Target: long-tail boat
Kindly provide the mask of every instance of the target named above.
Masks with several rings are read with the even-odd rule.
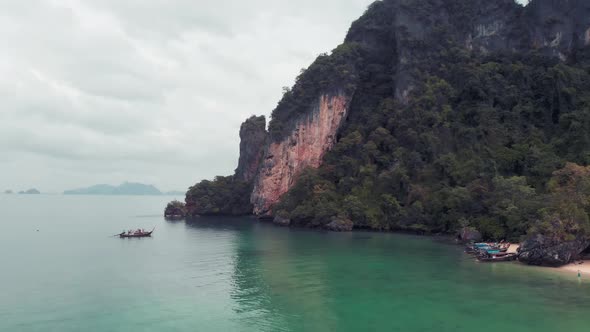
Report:
[[[476,244],[471,244],[466,246],[465,251],[466,253],[475,254],[480,254],[486,252],[492,251],[493,253],[498,252],[507,252],[510,245],[509,243],[474,243]]]
[[[134,232],[123,232],[119,234],[119,237],[122,238],[134,238],[151,237],[152,234],[155,229],[155,228],[151,230],[153,231],[145,232],[147,231],[138,230]]]
[[[516,259],[518,254],[514,253],[499,253],[491,254],[487,253],[489,254],[485,254],[479,255],[478,254],[477,259],[482,262],[498,262],[511,261]]]

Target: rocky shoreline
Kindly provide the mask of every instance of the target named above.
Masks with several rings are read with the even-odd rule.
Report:
[[[536,235],[529,238],[516,246],[513,245],[508,251],[517,253],[517,260],[527,265],[557,268],[566,266],[573,262],[583,260],[585,251],[590,251],[590,240],[578,239],[573,241],[563,242],[554,242],[542,235]],[[270,223],[280,227],[286,227],[321,230],[323,231],[340,232],[367,231],[418,235],[427,236],[438,236],[442,235],[450,238],[454,238],[458,244],[462,245],[483,240],[481,234],[475,229],[471,227],[464,227],[455,234],[447,234],[431,233],[415,230],[391,230],[363,229],[355,227],[353,222],[346,218],[333,217],[331,222],[320,227],[310,227],[307,225],[293,225],[290,219],[283,216],[268,217],[270,216],[260,217],[250,215],[260,221]],[[187,215],[184,203],[177,201],[172,201],[166,208],[164,216],[166,220],[175,221],[195,218]],[[587,271],[590,275],[590,264]]]

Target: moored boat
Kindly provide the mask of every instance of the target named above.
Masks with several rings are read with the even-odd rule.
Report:
[[[143,230],[137,229],[139,230],[133,231],[123,232],[119,234],[119,237],[122,238],[134,238],[151,237],[152,234],[155,229],[155,228],[148,232]]]
[[[507,252],[510,245],[510,243],[476,243],[465,246],[465,252],[471,254],[477,254],[477,255],[485,253],[502,253]]]
[[[500,262],[511,261],[516,260],[518,254],[514,253],[497,253],[493,254],[487,253],[485,254],[479,255],[478,254],[477,259],[482,262]]]

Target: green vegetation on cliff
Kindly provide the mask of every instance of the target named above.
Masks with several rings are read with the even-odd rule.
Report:
[[[272,210],[285,224],[324,228],[336,220],[352,221],[357,228],[452,233],[463,227],[477,228],[487,239],[519,240],[523,235],[534,233],[547,235],[557,242],[580,238],[590,239],[589,205],[590,186],[586,186],[590,156],[590,48],[582,35],[587,31],[586,2],[534,1],[524,8],[509,0],[384,0],[373,3],[361,18],[353,23],[345,41],[330,54],[323,54],[299,76],[293,88],[288,89],[272,114],[269,130],[271,142],[280,142],[295,130],[297,120],[309,113],[320,94],[344,93],[350,100],[347,118],[337,134],[337,144],[324,156],[321,168],[305,170]],[[204,182],[192,188],[187,195],[187,208],[194,202],[205,213],[222,214],[249,213],[252,208],[249,201],[252,184],[239,182],[233,177],[221,177],[212,182]]]
[[[341,138],[334,148],[324,159],[324,165],[318,170],[307,170],[275,209],[298,225],[321,226],[330,222],[332,216],[340,215],[351,219],[357,227],[388,230],[411,230],[433,232],[452,232],[465,225],[475,226],[486,238],[503,239],[516,239],[532,230],[538,230],[557,219],[564,225],[552,225],[569,234],[588,230],[588,205],[584,199],[575,200],[569,199],[572,183],[562,179],[582,178],[584,168],[567,162],[588,165],[590,161],[590,52],[587,48],[578,52],[575,59],[567,63],[534,54],[495,54],[482,56],[447,45],[427,63],[419,66],[415,74],[418,79],[407,104],[398,103],[391,95],[391,79],[372,71],[372,67],[383,68],[382,64],[367,64],[359,75],[361,79],[348,120],[341,132]],[[574,189],[590,194],[586,187]],[[580,185],[586,182],[575,180]]]
[[[292,89],[285,88],[283,97],[272,114],[272,120],[269,125],[269,130],[271,138],[276,141],[286,136],[294,129],[293,122],[302,115],[309,113],[311,105],[320,97],[321,93],[343,91],[350,94],[355,90],[354,82],[358,81],[356,65],[362,63],[358,61],[362,56],[360,46],[354,43],[346,43],[333,50],[331,54],[321,54],[310,67],[302,71]]]
[[[228,176],[226,177],[218,176],[212,181],[204,180],[189,189],[186,195],[186,211],[188,216],[207,215],[247,215],[252,213],[252,206],[250,202],[250,195],[252,191],[252,183],[237,180],[234,176]]]
[[[233,176],[218,176],[212,181],[204,180],[189,188],[185,200],[186,204],[182,210],[187,216],[210,215],[248,215],[252,214],[253,207],[249,200],[252,192],[255,178],[257,174],[267,140],[266,121],[265,116],[251,116],[240,126],[240,156],[237,167]],[[173,202],[168,205],[172,209],[178,203]]]
[[[165,209],[164,216],[168,219],[180,219],[185,217],[186,215],[186,206],[184,202],[180,202],[180,201],[175,200],[168,203]]]

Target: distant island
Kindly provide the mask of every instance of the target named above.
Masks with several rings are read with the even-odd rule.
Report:
[[[140,183],[126,182],[117,186],[105,184],[100,184],[78,189],[64,191],[64,195],[140,195],[144,196],[169,195],[184,195],[184,192],[177,191],[163,192],[154,186]]]
[[[11,190],[8,190],[4,191],[4,194],[11,194],[15,193]]]
[[[40,194],[40,191],[34,188],[30,188],[32,189],[29,189],[25,191],[20,191],[19,194]],[[10,192],[5,192],[8,193]]]

